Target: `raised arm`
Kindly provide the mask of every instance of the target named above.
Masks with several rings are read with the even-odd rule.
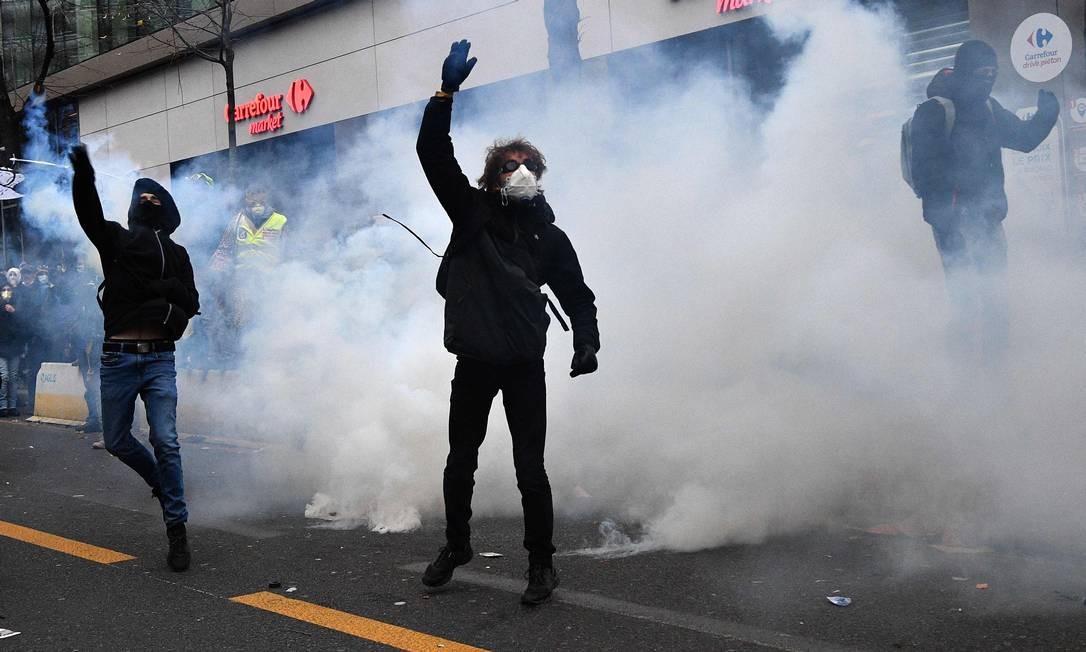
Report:
[[[464,174],[455,158],[450,132],[453,95],[470,73],[476,62],[476,58],[466,59],[471,44],[463,40],[453,44],[443,65],[441,90],[428,103],[425,110],[416,146],[416,150],[428,181],[437,198],[453,222],[457,222],[467,208],[472,190],[470,182]]]
[[[73,168],[72,193],[74,208],[81,227],[95,246],[103,256],[107,255],[110,244],[108,224],[104,218],[101,202],[95,186],[95,172],[84,145],[74,146],[69,155],[69,159]]]
[[[1059,112],[1059,102],[1053,93],[1040,88],[1038,92],[1037,111],[1029,120],[1022,120],[1016,115],[993,102],[993,114],[998,126],[1002,146],[1022,152],[1030,152],[1046,139],[1057,121]]]

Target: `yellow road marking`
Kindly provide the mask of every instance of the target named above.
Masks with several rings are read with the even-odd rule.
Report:
[[[482,651],[481,649],[348,613],[320,606],[268,592],[258,592],[231,598],[231,601],[250,606],[393,647],[407,651],[454,652]]]
[[[103,564],[108,564],[135,559],[133,556],[54,535],[0,520],[0,536],[3,536]]]

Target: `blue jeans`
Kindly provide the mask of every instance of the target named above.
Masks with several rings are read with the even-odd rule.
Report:
[[[0,409],[17,408],[17,392],[20,361],[20,356],[16,355],[0,355]]]
[[[182,467],[176,425],[176,407],[177,399],[176,376],[173,351],[142,354],[106,352],[101,355],[101,391],[103,436],[106,449],[138,473],[150,487],[160,492],[164,520],[167,526],[185,523],[188,516],[184,496]],[[137,396],[141,397],[145,405],[154,455],[133,436],[131,430]]]

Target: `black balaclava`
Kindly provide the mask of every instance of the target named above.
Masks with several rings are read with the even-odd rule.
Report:
[[[994,85],[994,78],[978,77],[975,73],[979,68],[989,67],[998,68],[997,54],[994,49],[984,41],[976,40],[971,40],[963,43],[956,52],[954,66],[954,72],[956,91],[954,99],[966,104],[972,104],[985,101],[989,96]]]
[[[174,232],[180,224],[180,215],[173,198],[167,190],[152,179],[140,178],[134,184],[131,202],[128,213],[129,227],[142,226],[161,231],[168,235]],[[139,196],[144,193],[150,193],[156,195],[161,203],[161,207],[147,202],[141,202]]]

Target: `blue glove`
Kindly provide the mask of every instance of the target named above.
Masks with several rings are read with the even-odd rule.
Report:
[[[458,91],[461,85],[468,76],[477,62],[477,58],[466,59],[470,48],[470,41],[462,40],[452,44],[449,54],[444,61],[442,68],[442,80],[441,91],[451,93]]]

